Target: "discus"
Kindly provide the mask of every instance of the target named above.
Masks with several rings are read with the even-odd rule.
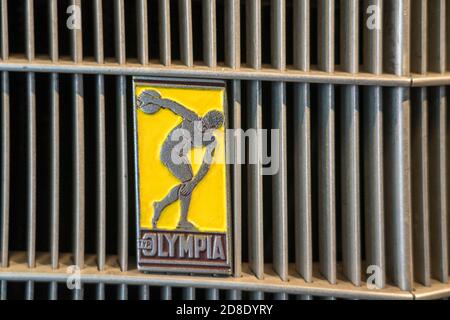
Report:
[[[138,99],[139,103],[139,107],[144,113],[149,114],[153,114],[159,111],[161,107],[161,106],[155,104],[150,101],[153,101],[155,97],[156,98],[161,98],[161,96],[156,91],[152,90],[147,90],[143,92],[142,92],[139,97]]]

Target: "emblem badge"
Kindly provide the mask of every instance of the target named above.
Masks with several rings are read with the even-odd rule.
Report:
[[[188,273],[231,274],[231,228],[229,198],[229,185],[225,155],[225,130],[227,121],[225,83],[220,81],[152,78],[133,78],[135,143],[137,230],[137,259],[138,269],[144,271]]]

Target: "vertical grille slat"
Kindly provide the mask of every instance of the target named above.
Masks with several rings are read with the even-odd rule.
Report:
[[[10,205],[10,130],[11,132],[10,123],[9,88],[9,74],[6,72],[2,72],[1,77],[1,121],[2,125],[1,140],[1,148],[2,152],[1,161],[1,183],[0,188],[1,192],[0,196],[1,208],[1,238],[0,242],[1,258],[1,267],[6,268],[9,263],[8,259],[9,253],[9,227]],[[3,61],[7,61],[9,54],[8,31],[7,0],[2,0],[0,4],[1,28],[1,58]]]
[[[360,211],[360,183],[359,168],[360,164],[359,157],[359,87],[355,85],[342,86],[341,125],[341,195],[342,219],[342,257],[344,273],[349,280],[357,287],[361,284]],[[350,0],[345,2],[345,6],[341,7],[341,20],[343,24],[341,31],[343,69],[347,72],[354,74],[358,72],[359,68],[359,15],[359,3],[355,0]]]
[[[50,241],[51,263],[53,269],[57,269],[59,266],[59,221],[60,199],[59,193],[60,187],[60,166],[59,162],[60,156],[60,129],[59,131],[60,124],[59,119],[60,115],[59,110],[59,75],[56,73],[52,73],[50,80],[51,81],[50,86],[51,124],[51,165],[50,210],[50,220],[51,230]],[[56,299],[57,291],[57,286],[56,282],[53,282],[50,288],[51,294],[54,299]]]
[[[430,248],[429,201],[429,181],[428,164],[429,160],[428,153],[428,103],[427,88],[419,88],[412,91],[412,104],[415,108],[412,110],[411,135],[411,140],[412,146],[411,151],[413,156],[412,163],[412,191],[414,195],[413,200],[414,242],[414,271],[416,280],[425,285],[430,285],[431,276],[430,263]]]
[[[413,1],[411,4],[411,20],[416,22],[411,24],[411,34],[415,35],[414,41],[411,42],[411,70],[414,72],[421,73],[423,74],[427,72],[428,68],[428,0],[421,0],[419,1]]]
[[[85,146],[84,139],[85,135],[84,112],[84,91],[83,86],[84,80],[82,74],[74,74],[72,77],[72,100],[73,140],[72,144],[73,148],[73,213],[73,253],[74,257],[73,261],[76,267],[83,269],[85,262]],[[82,33],[81,29],[74,28],[71,32],[72,45],[71,46],[71,54],[72,60],[76,63],[82,62],[83,58],[83,50]],[[72,297],[75,301],[83,299],[83,286],[79,289],[73,290]],[[72,4],[81,10],[81,0],[72,0]]]
[[[189,287],[187,288],[183,288],[183,296],[182,296],[184,300],[195,300],[195,293],[196,293],[194,288],[193,287]]]
[[[272,82],[272,129],[279,129],[279,135],[277,143],[279,150],[272,150],[280,155],[278,172],[273,176],[272,187],[274,194],[272,213],[273,217],[273,266],[275,271],[283,281],[288,281],[288,220],[287,177],[287,132],[286,109],[286,84],[283,82]],[[286,9],[284,0],[272,0],[271,5],[271,55],[273,67],[280,70],[284,70],[286,66],[286,28],[285,13]]]
[[[344,272],[347,277],[354,284],[359,286],[361,282],[361,261],[360,238],[360,215],[359,172],[359,89],[355,86],[344,87],[342,100],[343,106],[341,117],[341,135],[342,143],[341,166],[342,170],[341,182],[342,210],[343,262]]]
[[[230,0],[225,2],[225,49],[226,47],[225,55],[225,59],[226,65],[232,68],[239,68],[240,66],[241,55],[240,38],[241,27],[240,18],[241,13],[240,10],[240,0]]]
[[[286,66],[286,23],[285,19],[286,13],[286,7],[285,0],[272,0],[271,5],[271,52],[272,66],[276,69],[281,70],[285,70]]]
[[[127,124],[126,103],[126,79],[123,75],[116,78],[117,106],[117,122],[118,158],[118,208],[119,212],[118,233],[118,246],[119,264],[122,271],[128,271],[128,185],[127,134],[126,128]],[[120,289],[121,292],[126,292],[126,286],[121,284]],[[121,298],[127,295],[121,293]]]
[[[27,188],[28,192],[27,223],[27,258],[29,268],[35,268],[36,227],[36,103],[35,74],[33,73],[28,73],[26,85],[27,89],[27,114],[28,118],[27,125],[28,123],[27,132],[27,169],[28,175]]]
[[[430,180],[430,195],[433,195],[433,201],[430,201],[430,224],[431,272],[433,277],[444,283],[448,283],[448,238],[447,221],[448,217],[447,200],[447,188],[446,163],[447,159],[446,154],[447,91],[445,86],[438,87],[429,89],[429,114],[430,124],[429,128]],[[438,0],[431,0],[429,3],[429,48],[430,53],[428,56],[429,60],[428,65],[429,71],[440,73],[446,72],[446,1]]]
[[[137,0],[136,4],[137,26],[137,35],[138,39],[137,43],[138,47],[138,61],[143,65],[148,64],[149,58],[149,53],[148,20],[148,5],[147,0]]]
[[[1,115],[2,131],[1,148],[2,152],[1,163],[1,208],[1,267],[4,268],[8,267],[9,263],[9,227],[10,207],[9,203],[10,195],[10,136],[11,132],[10,123],[9,83],[9,74],[6,72],[2,72],[1,85],[1,101],[2,111]]]
[[[96,287],[96,300],[105,300],[105,284],[103,283],[98,283]]]
[[[1,74],[1,129],[1,148],[2,152],[1,161],[1,168],[0,201],[1,205],[0,209],[1,219],[0,223],[1,231],[0,245],[1,255],[1,267],[6,269],[9,265],[9,236],[10,214],[10,198],[11,156],[10,157],[11,145],[10,134],[11,130],[10,123],[10,100],[9,73],[3,71]],[[0,4],[1,30],[1,58],[4,62],[8,59],[9,55],[8,13],[8,4],[6,0],[2,0]],[[7,296],[7,281],[1,279],[0,284],[0,300],[6,300]]]
[[[429,164],[430,186],[430,194],[433,195],[433,199],[430,203],[430,232],[431,236],[430,240],[431,254],[431,271],[433,277],[444,283],[448,283],[448,275],[447,210],[447,198],[446,163],[447,159],[446,154],[446,124],[447,100],[445,87],[438,87],[430,89],[429,116],[430,124],[429,129],[430,137],[429,149],[430,159]]]
[[[275,293],[273,298],[276,300],[288,300],[289,298],[287,293],[282,292],[280,293]]]
[[[263,279],[264,275],[264,246],[263,223],[263,192],[262,163],[248,164],[248,211],[249,229],[248,233],[249,255],[249,264],[252,271],[258,279]],[[248,83],[248,96],[250,100],[248,103],[248,115],[249,123],[248,127],[252,129],[262,129],[262,87],[260,81],[252,81]],[[261,139],[257,136],[257,142],[249,146],[249,154],[260,156],[262,146]]]
[[[239,290],[228,290],[227,293],[227,299],[230,300],[242,300],[242,292]]]
[[[50,128],[51,134],[51,149],[50,153],[51,163],[51,177],[50,206],[51,216],[50,220],[51,228],[51,236],[50,240],[51,246],[51,260],[52,268],[58,268],[59,250],[59,177],[59,160],[60,156],[59,137],[60,136],[59,129],[59,75],[56,73],[52,73],[50,77],[50,99],[51,111],[50,109],[51,119]],[[49,4],[50,18],[51,23],[50,26],[50,55],[53,62],[59,60],[58,45],[57,14],[57,1],[53,1]]]
[[[97,262],[98,270],[102,271],[105,265],[106,249],[106,141],[105,124],[106,120],[105,109],[105,90],[104,75],[96,75],[96,130],[97,146],[96,155],[97,185],[96,205],[97,215]]]
[[[450,52],[449,48],[450,40],[450,24],[447,23],[446,25],[445,32],[445,36],[446,46],[445,50],[446,58],[446,63],[447,65],[445,70],[447,70],[449,69],[450,59]],[[446,4],[445,9],[445,15],[447,19],[450,17],[450,4]]]
[[[102,0],[94,0],[93,3],[94,35],[94,53],[95,61],[100,64],[104,62],[104,51],[103,18],[103,9]],[[103,75],[98,75],[101,76]]]
[[[58,283],[54,281],[51,281],[49,285],[49,292],[48,299],[53,301],[54,300],[58,300]]]
[[[272,92],[273,96],[272,107],[272,119],[273,123],[272,128],[279,130],[279,137],[277,142],[279,147],[279,155],[280,155],[278,172],[273,176],[272,189],[274,193],[273,206],[273,236],[274,240],[273,247],[273,263],[274,269],[283,281],[288,281],[288,229],[287,184],[287,132],[286,109],[286,88],[285,83],[278,82],[272,84]]]
[[[0,300],[6,300],[7,298],[7,281],[2,280],[1,282],[0,280]]]
[[[1,40],[0,38],[1,46],[1,59],[4,61],[8,59],[9,57],[9,35],[8,20],[9,22],[8,15],[8,1],[6,0],[2,0],[0,3],[1,28]]]
[[[126,63],[126,51],[125,44],[126,46],[125,35],[125,13],[124,4],[123,0],[114,0],[114,24],[115,28],[114,32],[115,42],[115,56],[117,63],[122,64]]]
[[[441,73],[445,72],[446,68],[446,0],[429,0],[428,4],[429,6],[428,12],[429,16],[428,22],[429,24],[429,30],[428,39],[429,43],[428,66],[429,71]]]
[[[241,81],[236,80],[231,82],[231,106],[233,123],[232,126],[237,132],[235,135],[236,138],[234,146],[235,163],[233,167],[233,209],[234,215],[232,232],[234,237],[234,243],[233,247],[234,257],[234,271],[235,277],[240,277],[242,270],[242,200],[242,169],[240,165],[245,154],[241,140],[241,134],[239,130],[242,129],[241,85]]]
[[[170,0],[159,0],[159,10],[158,14],[159,18],[159,34],[160,60],[163,65],[168,66],[171,64],[171,45],[170,12]]]
[[[97,186],[96,203],[97,219],[96,232],[97,266],[99,271],[103,270],[105,265],[106,249],[106,141],[106,137],[105,90],[105,82],[104,75],[100,74],[96,76],[95,100],[96,108],[96,137],[97,141],[96,148],[96,182]],[[95,38],[94,53],[95,59],[98,63],[102,63],[104,59],[103,24],[103,9],[101,0],[95,0],[93,3],[94,19],[94,40]],[[97,299],[104,297],[104,284],[99,283],[97,290]]]
[[[74,27],[71,31],[71,57],[73,62],[78,63],[82,62],[83,58],[83,47],[82,32],[81,28]],[[77,8],[82,9],[81,4],[81,0],[71,0],[71,5],[76,7]],[[80,27],[82,21],[79,21]],[[81,19],[81,17],[78,18]]]
[[[85,155],[84,132],[84,102],[83,75],[75,73],[72,77],[72,100],[73,140],[73,209],[73,253],[74,257],[73,262],[79,268],[84,268],[85,240]],[[71,33],[72,44],[71,47],[71,55],[72,59],[75,63],[79,63],[83,60],[82,39],[82,34],[81,30],[74,28]],[[82,289],[74,291],[74,299],[81,299],[82,293]],[[71,3],[81,9],[81,0],[73,0]]]
[[[72,129],[73,163],[73,221],[73,261],[75,266],[81,269],[84,268],[85,262],[85,166],[85,135],[84,112],[84,80],[82,74],[74,74],[72,77],[71,89],[72,99],[72,117],[73,125]],[[71,37],[72,41],[71,48],[71,55],[73,62],[78,63],[82,62],[83,58],[83,50],[82,29],[74,28],[71,32]],[[85,292],[82,284],[81,288],[73,290],[72,297],[75,300],[82,300]],[[81,0],[72,0],[71,4],[82,10]]]
[[[296,214],[295,218],[296,234],[296,269],[305,280],[307,282],[311,282],[313,274],[313,262],[312,225],[311,172],[311,116],[310,93],[310,84],[295,84],[294,89],[294,135],[296,143],[294,148],[295,170],[295,206]]]
[[[85,242],[85,155],[84,132],[84,101],[83,76],[79,74],[75,74],[72,78],[72,84],[73,140],[72,144],[73,146],[73,210],[74,217],[73,230],[73,253],[74,257],[73,262],[80,269],[84,268]],[[82,295],[82,289],[78,290],[74,290],[74,299],[81,299]]]
[[[49,39],[50,37],[49,46],[49,56],[52,62],[58,62],[59,58],[59,53],[58,30],[58,18],[57,14],[58,10],[58,0],[51,0],[48,5],[48,9],[49,21],[48,25],[49,29]]]
[[[294,13],[293,15],[294,19],[293,41],[294,53],[293,57],[294,63],[294,67],[302,71],[308,72],[310,69],[310,28],[311,20],[310,13],[311,9],[309,0],[295,0],[293,9]]]
[[[207,66],[212,68],[216,67],[217,63],[217,44],[216,37],[217,39],[216,30],[216,0],[203,0],[202,3],[203,34],[203,58],[204,62]]]
[[[30,72],[26,76],[27,105],[27,193],[27,263],[29,268],[35,268],[36,235],[36,110],[35,87],[35,74]],[[35,56],[34,43],[34,25],[33,0],[27,0],[25,5],[26,55],[28,61],[33,61]],[[27,281],[25,292],[25,300],[34,300],[34,281]]]
[[[50,156],[51,160],[50,177],[51,182],[50,191],[50,242],[51,264],[53,269],[59,268],[59,220],[60,198],[60,166],[59,162],[60,156],[60,125],[59,120],[60,116],[59,109],[59,75],[53,72],[50,77],[50,115],[51,119],[50,126],[50,133],[51,145]],[[49,25],[49,54],[50,58],[54,63],[59,60],[58,26],[57,7],[57,0],[51,0],[48,5]],[[58,286],[56,281],[49,284],[49,300],[58,300]]]
[[[214,288],[215,289],[207,289],[206,294],[206,300],[219,300],[219,290]]]
[[[412,287],[412,262],[407,260],[412,259],[411,228],[411,200],[409,191],[410,189],[410,166],[409,143],[408,139],[410,132],[410,109],[409,102],[406,98],[407,91],[400,89],[390,89],[388,92],[388,107],[385,111],[387,132],[386,130],[386,152],[385,157],[386,171],[385,175],[386,179],[386,211],[387,233],[388,237],[387,241],[388,257],[388,269],[396,284],[403,290],[410,290]]]
[[[30,300],[34,300],[35,282],[33,281],[27,281],[25,287],[25,300],[32,301]]]
[[[250,0],[245,3],[246,13],[246,54],[246,64],[250,67],[256,69],[260,69],[262,64],[261,59],[261,0]]]
[[[193,51],[192,16],[192,5],[191,0],[179,0],[179,16],[180,28],[179,32],[180,36],[180,47],[181,59],[183,64],[189,67],[193,67]]]
[[[96,236],[97,267],[99,271],[103,271],[105,267],[106,253],[106,161],[106,121],[105,98],[105,79],[103,74],[97,74],[95,81],[95,96],[96,118],[96,209],[97,213]],[[102,0],[94,0],[93,5],[94,35],[94,54],[95,60],[99,63],[103,63],[104,59],[103,12]],[[96,289],[96,300],[105,300],[105,287],[104,283],[98,283]]]
[[[364,180],[365,222],[366,252],[366,267],[375,266],[379,267],[379,287],[384,288],[386,282],[385,265],[386,260],[385,253],[385,225],[384,192],[383,137],[383,88],[378,86],[364,88],[364,98],[365,108],[363,112],[364,118]],[[374,29],[364,28],[364,59],[363,63],[366,71],[376,75],[382,74],[383,70],[383,24]],[[379,20],[382,21],[384,4],[383,0],[367,0],[364,2],[365,8],[373,7],[378,9],[377,15]]]
[[[263,201],[262,197],[263,193],[262,164],[257,163],[248,165],[248,211],[249,215],[248,219],[249,223],[248,239],[249,251],[249,264],[252,271],[258,279],[264,279],[264,247],[263,224]],[[245,3],[246,15],[246,64],[250,67],[256,69],[261,69],[261,0],[250,0]],[[248,128],[257,129],[262,129],[262,83],[259,81],[252,81],[247,84],[248,107],[248,119],[249,123]],[[249,147],[249,154],[260,155],[262,146],[259,137],[257,142]],[[264,293],[253,292],[253,294],[258,297]]]
[[[296,269],[307,283],[312,281],[313,265],[313,257],[312,252],[313,248],[312,237],[312,210],[311,161],[311,120],[310,83],[295,83],[294,88],[294,152],[295,166],[294,170],[295,178],[295,224],[296,228],[295,241]],[[298,69],[307,72],[310,70],[310,0],[295,0],[294,5],[294,66]]]
[[[172,300],[172,288],[169,286],[165,286],[161,287],[161,300]]]
[[[335,154],[335,89],[333,85],[329,84],[321,84],[319,87],[319,99],[318,106],[319,118],[318,129],[319,169],[318,180],[319,193],[318,197],[319,205],[319,253],[320,271],[332,285],[336,283],[336,217]],[[331,73],[334,72],[334,57],[335,53],[334,35],[335,19],[334,21],[335,4],[334,0],[320,0],[318,3],[318,13],[319,17],[318,30],[318,34],[319,70]]]
[[[140,286],[139,291],[139,299],[142,300],[150,300],[150,288],[147,286]]]
[[[27,170],[28,174],[27,187],[28,200],[27,205],[27,262],[29,268],[35,268],[36,240],[36,153],[36,99],[35,74],[31,72],[27,74],[26,84],[27,96],[27,111],[28,115],[27,122]],[[26,56],[28,61],[32,62],[35,57],[34,18],[34,0],[27,0],[25,7],[25,22]],[[25,292],[25,300],[34,300],[34,281],[27,281]]]
[[[411,201],[410,148],[410,105],[408,88],[388,88],[387,93],[387,110],[383,110],[386,118],[386,152],[385,156],[386,198],[387,247],[388,259],[387,269],[394,282],[403,290],[411,290],[413,286],[412,237]],[[390,2],[384,7],[388,22],[387,27],[385,53],[385,63],[386,71],[399,76],[409,74],[410,29],[410,0],[396,0]]]
[[[260,291],[252,291],[249,296],[250,298],[250,300],[264,300],[264,292]]]
[[[117,76],[116,80],[117,126],[116,130],[117,134],[117,148],[118,152],[117,157],[117,173],[118,177],[117,186],[118,201],[117,205],[118,211],[118,252],[119,266],[122,271],[128,271],[128,179],[127,140],[127,135],[126,128],[127,124],[126,115],[126,80],[125,76]],[[115,24],[115,37],[116,59],[119,64],[123,64],[126,62],[125,37],[125,10],[123,0],[115,0],[114,4]],[[124,284],[119,284],[118,299],[123,300],[128,299],[128,287]]]
[[[430,254],[429,196],[428,149],[428,88],[418,88],[412,90],[411,102],[413,106],[411,122],[412,164],[412,193],[415,195],[412,200],[413,208],[413,217],[414,227],[413,231],[414,251],[414,273],[416,280],[429,287],[431,279]],[[412,34],[418,35],[411,44],[411,69],[416,72],[426,74],[428,67],[428,45],[427,41],[428,29],[428,1],[413,1],[411,8],[412,21],[418,21],[412,24]]]

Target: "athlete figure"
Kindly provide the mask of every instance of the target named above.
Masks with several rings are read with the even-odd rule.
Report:
[[[160,201],[153,202],[154,213],[152,221],[152,228],[155,228],[162,211],[169,205],[177,200],[180,200],[180,219],[176,229],[189,230],[196,230],[195,226],[187,220],[187,217],[192,191],[208,172],[210,165],[217,143],[214,137],[210,133],[210,139],[205,142],[204,135],[212,132],[212,130],[220,128],[224,122],[223,114],[219,111],[215,110],[208,111],[202,118],[195,113],[178,103],[169,99],[163,99],[156,91],[150,90],[146,90],[141,93],[137,100],[137,106],[145,113],[150,114],[154,114],[161,108],[165,108],[182,117],[182,122],[173,129],[163,143],[160,154],[160,159],[162,163],[181,183],[171,189],[167,195]],[[206,147],[206,151],[201,165],[196,175],[193,176],[192,168],[187,157],[187,153],[194,147]],[[180,132],[186,133],[192,138],[188,139],[181,137]],[[172,158],[175,151],[177,160]],[[203,137],[200,139],[196,139],[192,137]]]

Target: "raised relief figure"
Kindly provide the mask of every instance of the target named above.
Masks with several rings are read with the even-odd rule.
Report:
[[[214,110],[209,111],[202,118],[198,115],[184,106],[170,99],[163,99],[158,92],[151,90],[145,90],[138,96],[137,103],[137,107],[147,114],[154,114],[162,108],[167,109],[171,111],[182,118],[182,122],[170,131],[162,146],[160,154],[160,161],[181,183],[172,188],[162,200],[153,202],[154,214],[152,220],[152,228],[157,230],[157,223],[164,209],[175,201],[180,200],[180,219],[177,226],[178,230],[196,230],[195,226],[187,220],[188,211],[192,193],[197,185],[204,177],[207,173],[217,144],[215,137],[212,135],[212,131],[221,127],[224,122],[224,116],[220,111]],[[188,152],[195,147],[206,147],[206,151],[201,165],[196,175],[194,177],[191,165],[187,156]]]

